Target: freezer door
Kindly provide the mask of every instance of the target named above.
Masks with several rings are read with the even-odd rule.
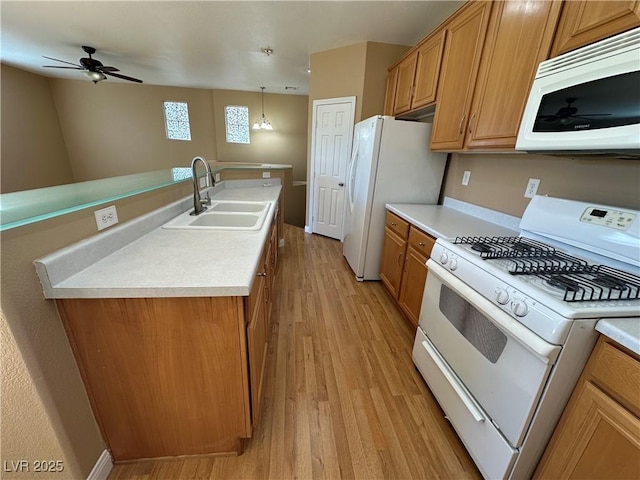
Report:
[[[349,264],[359,280],[363,279],[366,250],[371,212],[371,207],[380,136],[382,121],[382,117],[373,117],[356,124],[357,136],[354,140],[354,153],[347,180],[347,191],[349,214],[349,223],[346,232],[343,249],[343,253]]]

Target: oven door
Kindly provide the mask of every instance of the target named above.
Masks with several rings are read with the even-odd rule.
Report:
[[[420,316],[420,326],[434,348],[437,355],[444,361],[444,365],[463,386],[513,447],[519,447],[522,443],[542,391],[551,369],[560,351],[560,347],[548,343],[430,259],[427,264],[429,269]]]

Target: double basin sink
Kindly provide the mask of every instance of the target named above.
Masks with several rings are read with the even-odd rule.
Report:
[[[191,215],[193,208],[165,224],[162,228],[171,229],[231,230],[261,230],[269,210],[270,202],[250,201],[218,201],[214,200],[211,205],[207,206],[207,209],[198,215]]]

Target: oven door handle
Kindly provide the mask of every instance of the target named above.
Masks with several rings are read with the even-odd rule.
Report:
[[[485,422],[485,417],[477,403],[451,370],[442,357],[428,341],[423,341],[422,345],[455,392],[473,417],[476,422]]]
[[[429,275],[434,274],[445,284],[481,312],[486,318],[537,356],[546,364],[554,363],[560,351],[560,346],[549,344],[522,324],[493,304],[480,294],[431,259],[426,262],[429,269]]]

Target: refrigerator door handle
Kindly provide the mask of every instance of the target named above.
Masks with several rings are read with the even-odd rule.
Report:
[[[349,167],[348,178],[348,195],[350,210],[351,213],[353,213],[354,203],[354,198],[353,193],[355,186],[354,184],[355,180],[355,166],[359,144],[359,139],[357,139],[354,148],[351,160]]]

